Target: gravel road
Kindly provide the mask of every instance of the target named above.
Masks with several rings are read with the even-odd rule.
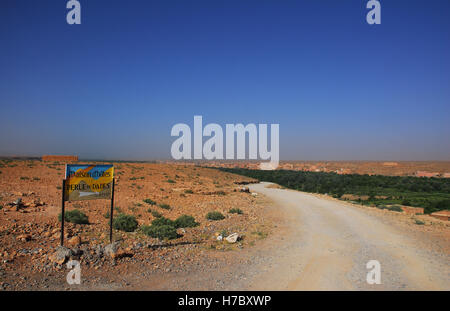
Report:
[[[251,191],[266,195],[284,213],[288,221],[285,225],[286,235],[276,242],[277,246],[270,251],[255,254],[255,264],[247,270],[244,280],[227,289],[280,290],[450,290],[450,258],[448,253],[436,253],[417,246],[422,244],[393,225],[383,222],[383,218],[367,213],[364,209],[337,201],[327,200],[313,195],[291,190],[267,188],[267,182],[250,186]],[[366,278],[369,269],[365,267],[369,260],[377,260],[381,266],[381,284],[368,285]]]

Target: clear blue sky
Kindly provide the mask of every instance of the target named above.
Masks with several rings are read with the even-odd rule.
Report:
[[[193,124],[193,115],[202,115],[205,123],[280,123],[280,159],[322,160],[450,160],[450,0],[382,0],[382,25],[371,26],[366,23],[366,0],[297,0],[293,1],[241,0],[128,0],[81,0],[82,25],[66,24],[66,0],[1,0],[0,7],[0,155],[76,154],[83,158],[136,159],[169,158],[171,142],[170,128],[178,122]]]

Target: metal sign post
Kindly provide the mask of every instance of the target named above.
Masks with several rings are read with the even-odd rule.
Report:
[[[113,241],[113,219],[114,201],[114,193],[115,179],[113,179],[112,184],[112,189],[111,202],[110,219],[110,233],[109,235],[110,239],[110,243],[114,242]]]
[[[61,221],[61,232],[60,241],[60,245],[63,246],[64,242],[64,230],[65,212],[65,189],[66,179],[63,179],[62,184],[62,202]]]

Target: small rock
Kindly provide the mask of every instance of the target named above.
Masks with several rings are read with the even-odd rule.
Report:
[[[217,240],[220,241],[224,240],[223,239],[223,237],[224,236],[221,235],[217,236]]]
[[[230,235],[225,238],[225,240],[229,243],[236,243],[240,237],[238,233],[234,233]]]
[[[104,253],[104,250],[102,246],[101,245],[97,245],[95,249],[95,253],[98,257],[102,257]]]
[[[109,244],[105,246],[104,251],[105,255],[106,255],[114,259],[117,257],[118,251],[118,242],[114,242],[114,243]]]
[[[30,234],[23,234],[18,236],[17,235],[17,239],[23,242],[30,241],[32,237]]]
[[[54,253],[50,256],[50,260],[55,263],[59,265],[61,265],[65,263],[67,259],[69,259],[72,254],[72,251],[69,249],[63,246],[59,246]]]
[[[81,243],[81,238],[78,236],[74,236],[70,238],[67,242],[67,244],[71,247],[75,247],[80,245]]]
[[[76,247],[72,249],[72,256],[77,257],[81,256],[83,253],[83,251],[78,247]]]

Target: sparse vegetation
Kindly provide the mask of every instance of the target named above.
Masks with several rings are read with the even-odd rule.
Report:
[[[165,225],[172,226],[176,228],[175,222],[172,220],[165,217],[160,217],[152,221],[152,225],[154,226],[158,226]]]
[[[141,229],[143,233],[151,237],[161,239],[159,240],[168,239],[174,239],[178,237],[175,227],[168,225],[162,225],[156,226],[152,224],[153,225],[147,226],[142,226]]]
[[[158,218],[162,217],[162,213],[161,215],[158,211],[151,211],[152,216],[156,218]]]
[[[144,199],[143,202],[144,202],[151,205],[156,205],[156,202],[148,198],[146,199]]]
[[[217,211],[211,211],[213,212],[209,212],[206,216],[207,219],[210,220],[215,220],[215,221],[224,219],[226,217],[223,214]]]
[[[252,234],[256,235],[261,239],[266,238],[268,234],[266,232],[260,231],[259,230],[257,231],[252,232]]]
[[[184,191],[184,193],[189,194],[193,194],[194,193],[193,190],[189,189],[188,189]]]
[[[230,213],[234,214],[232,213],[239,214],[243,214],[243,211],[241,209],[237,208],[233,208],[229,210],[229,214]]]
[[[174,223],[176,228],[182,228],[195,227],[199,225],[199,223],[194,220],[196,219],[192,216],[188,215],[182,215],[176,219]]]
[[[89,222],[87,215],[85,214],[81,211],[77,209],[76,209],[69,211],[65,211],[64,216],[64,220],[71,223],[80,224],[88,224]],[[62,220],[61,213],[59,213],[58,218],[60,222]]]
[[[387,207],[388,210],[398,212],[403,212],[403,209],[399,206],[395,205],[393,206]]]
[[[135,231],[138,226],[137,220],[136,220],[135,216],[131,215],[121,214],[114,218],[113,223],[113,227],[114,229],[123,231],[127,232],[131,232]]]
[[[415,219],[415,224],[420,225],[425,225],[425,222],[417,219]]]
[[[178,237],[176,230],[178,228],[182,228],[195,227],[199,225],[195,220],[195,218],[189,215],[183,215],[179,217],[174,221],[159,215],[160,216],[153,220],[150,226],[142,226],[141,229],[144,233],[152,237],[160,239],[174,239]]]
[[[170,210],[171,209],[170,205],[163,203],[164,204],[160,204],[159,207],[163,209]]]

